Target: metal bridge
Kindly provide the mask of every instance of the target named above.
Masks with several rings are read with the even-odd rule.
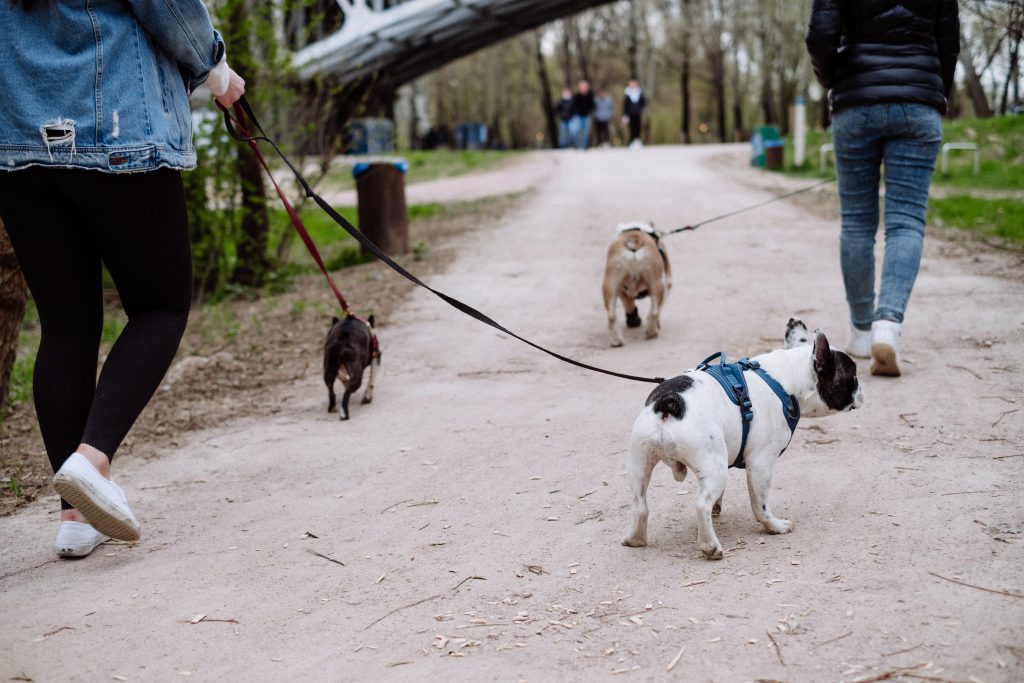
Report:
[[[447,63],[502,40],[552,21],[615,0],[323,0],[301,13],[288,16],[286,29],[287,39],[293,48],[300,76],[306,79],[322,75],[342,84],[370,78],[382,85],[397,87]],[[313,41],[306,43],[309,36],[307,26],[315,25]]]

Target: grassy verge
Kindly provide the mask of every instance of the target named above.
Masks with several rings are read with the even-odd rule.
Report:
[[[409,151],[395,153],[395,157],[404,159],[409,163],[406,178],[406,184],[423,182],[443,177],[455,177],[496,167],[522,153],[517,151],[477,150],[432,150],[430,151]],[[351,165],[345,165],[334,168],[328,172],[324,180],[333,188],[350,189],[355,187]],[[353,162],[359,162],[359,157],[353,157]]]
[[[1024,245],[1024,202],[1012,199],[986,199],[962,195],[956,195],[943,198],[930,198],[928,220],[930,224],[952,227],[967,230],[982,236],[995,236]]]
[[[975,176],[973,152],[966,151],[950,151],[948,172],[942,173],[940,157],[936,164],[932,185],[943,190],[943,198],[930,198],[929,223],[963,229],[984,237],[994,236],[1018,243],[1024,243],[1024,197],[991,197],[984,194],[1024,194],[1024,115],[976,119],[944,121],[944,142],[971,142],[978,145],[981,160],[979,173]],[[795,167],[792,158],[792,139],[787,137],[783,172],[796,177],[825,179],[835,176],[833,160],[829,153],[824,172],[820,167],[819,146],[832,141],[828,131],[814,130],[807,134],[807,160],[802,167]]]

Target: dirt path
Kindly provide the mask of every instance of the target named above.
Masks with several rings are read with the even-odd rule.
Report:
[[[628,433],[650,387],[577,371],[501,336],[417,291],[381,332],[385,360],[372,407],[355,405],[348,424],[325,413],[325,392],[315,370],[282,391],[279,413],[185,436],[180,447],[152,460],[125,458],[117,473],[144,524],[144,541],[137,546],[105,545],[84,562],[52,560],[53,497],[0,521],[0,676],[49,681],[156,680],[507,680],[866,681],[900,669],[941,681],[1020,681],[1024,675],[1024,600],[954,583],[1024,594],[1022,408],[1024,283],[987,274],[991,263],[946,257],[941,244],[929,244],[904,334],[908,372],[900,381],[863,377],[868,403],[857,412],[802,423],[775,473],[774,507],[797,524],[789,536],[765,536],[750,515],[742,472],[732,471],[718,530],[728,553],[722,562],[704,561],[696,548],[692,481],[679,485],[659,466],[651,488],[651,546],[635,550],[618,545],[627,525],[624,461]],[[744,149],[731,148],[734,164],[709,163],[721,148],[650,148],[560,155],[547,186],[484,238],[464,237],[456,263],[433,283],[470,301],[531,338],[593,363],[641,374],[671,374],[722,348],[737,356],[774,348],[789,315],[797,314],[842,342],[846,327],[834,219],[788,202],[668,239],[677,277],[657,341],[630,334],[623,349],[608,349],[599,289],[605,249],[615,223],[639,217],[666,227],[764,199],[741,168]],[[822,194],[816,208],[828,212],[832,196]]]

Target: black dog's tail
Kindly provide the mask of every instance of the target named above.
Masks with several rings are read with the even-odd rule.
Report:
[[[657,399],[653,406],[654,411],[661,414],[663,420],[667,419],[670,415],[677,419],[681,419],[684,412],[684,403],[682,398],[678,394],[672,393],[663,396]]]

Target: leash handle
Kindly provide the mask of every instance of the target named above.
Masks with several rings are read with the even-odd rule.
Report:
[[[234,106],[234,120],[230,111],[223,107],[226,126],[230,135],[237,140],[245,142],[251,147],[276,188],[279,196],[287,207],[293,224],[329,282],[344,310],[348,312],[347,304],[331,278],[317,252],[315,245],[274,179],[266,161],[259,149],[256,141],[263,141],[270,145],[289,168],[304,190],[307,197],[312,199],[320,208],[361,245],[396,272],[415,284],[425,289],[466,315],[557,359],[580,368],[632,381],[660,384],[666,380],[660,377],[642,377],[605,369],[578,361],[546,348],[513,332],[475,308],[428,285],[395,261],[341,215],[310,187],[307,181],[260,125],[246,98],[242,96]],[[248,119],[260,135],[256,136],[246,124]]]

